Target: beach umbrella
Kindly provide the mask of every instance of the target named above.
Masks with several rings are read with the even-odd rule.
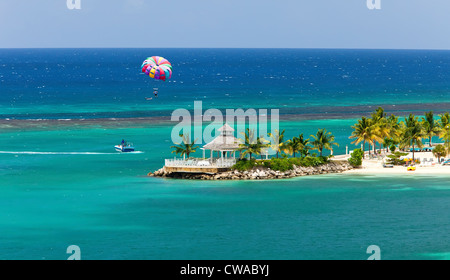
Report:
[[[153,57],[149,57],[141,64],[142,72],[144,73],[153,79],[165,81],[166,79],[170,79],[172,75],[172,66],[170,62],[166,59],[162,57],[158,56],[151,56]]]

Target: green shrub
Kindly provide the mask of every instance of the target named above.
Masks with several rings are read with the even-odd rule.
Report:
[[[231,168],[234,170],[242,171],[246,171],[252,169],[255,165],[256,167],[256,160],[254,159],[250,160],[243,158],[245,159],[238,160],[234,166]]]
[[[308,157],[300,158],[300,163],[295,165],[297,165],[305,167],[313,167],[318,166],[324,164],[328,162],[328,158],[326,157],[316,157],[306,156]]]
[[[300,166],[302,165],[302,161],[301,158],[292,158],[288,159],[291,164],[293,165]]]
[[[275,171],[280,171],[282,172],[294,169],[294,165],[298,166],[307,167],[313,167],[318,166],[324,164],[328,162],[328,157],[317,157],[307,156],[302,158],[289,158],[285,157],[281,158],[273,158],[269,160],[259,160],[251,159],[253,160],[243,159],[239,160],[232,168],[234,170],[243,171],[247,171],[253,169],[251,168],[262,166],[266,168],[269,168]]]
[[[362,159],[364,154],[362,150],[360,149],[355,149],[352,153],[351,157],[348,160],[349,163],[354,167],[358,167],[362,165]]]
[[[282,172],[293,169],[293,165],[290,160],[291,159],[285,158],[272,158],[271,160],[267,161],[265,161],[264,165],[269,168],[276,171],[282,171]]]
[[[387,156],[388,158],[387,163],[395,165],[403,165],[405,163],[404,161],[400,159],[400,157],[408,155],[408,153],[396,152],[395,152],[392,154]]]
[[[396,149],[396,146],[395,145],[391,145],[389,148],[392,153],[394,153]]]

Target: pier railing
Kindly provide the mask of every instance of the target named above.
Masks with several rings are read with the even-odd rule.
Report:
[[[170,167],[208,167],[227,168],[231,167],[236,164],[236,159],[228,159],[221,158],[217,159],[213,159],[215,160],[209,159],[166,159],[165,162],[165,166]]]

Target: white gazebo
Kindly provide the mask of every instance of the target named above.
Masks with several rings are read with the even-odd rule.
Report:
[[[207,169],[209,173],[215,171],[210,171],[211,168],[216,168],[224,169],[232,167],[236,162],[235,152],[240,148],[241,141],[237,138],[234,137],[234,129],[226,123],[225,125],[217,130],[221,133],[216,138],[202,147],[203,153],[203,159],[165,159],[165,167],[168,168],[176,169],[176,172],[203,172]],[[206,150],[210,150],[210,159],[206,158]],[[219,152],[221,155],[214,159],[214,152]]]
[[[205,151],[208,150],[210,151],[210,159],[213,160],[214,158],[214,152],[220,152],[220,158],[219,156],[221,162],[235,161],[235,153],[240,147],[240,140],[234,136],[234,129],[225,122],[225,125],[219,129],[220,135],[218,136],[212,141],[201,148],[203,151],[203,156],[205,159]]]

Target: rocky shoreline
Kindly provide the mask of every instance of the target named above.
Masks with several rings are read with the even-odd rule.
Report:
[[[282,172],[280,171],[276,171],[263,167],[254,168],[248,171],[240,171],[234,170],[213,174],[209,174],[168,172],[164,167],[154,172],[155,173],[150,172],[147,176],[156,177],[201,180],[256,180],[279,179],[292,178],[301,176],[325,174],[336,173],[341,173],[353,169],[353,167],[346,161],[334,161],[315,167],[308,167],[294,166],[294,169]]]

